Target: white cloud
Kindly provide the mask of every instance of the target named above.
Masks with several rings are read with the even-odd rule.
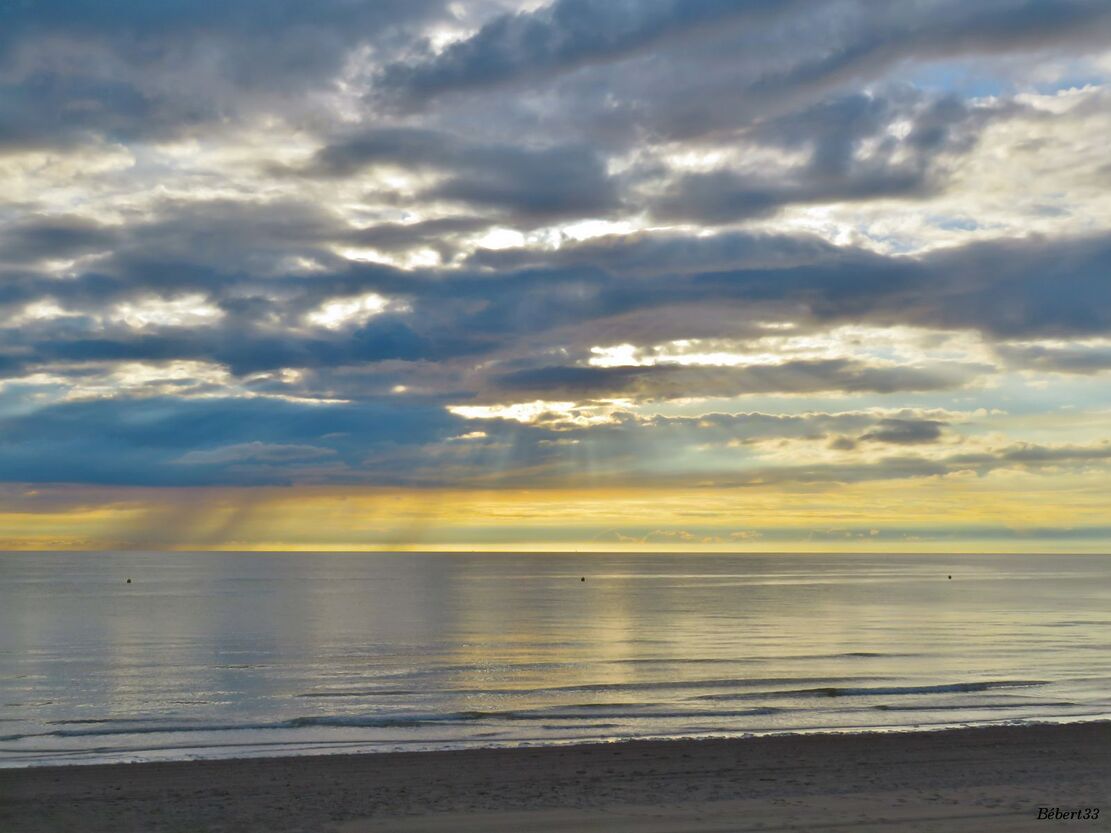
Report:
[[[682,339],[653,345],[639,346],[628,343],[590,347],[591,357],[587,363],[596,367],[642,367],[662,365],[717,367],[736,367],[776,365],[790,361],[843,359],[848,358],[868,361],[875,364],[892,363],[916,363],[923,360],[942,361],[991,362],[994,354],[976,333],[934,331],[904,326],[880,327],[861,325],[846,325],[821,332],[763,336],[752,339]]]
[[[389,299],[376,293],[370,293],[359,296],[333,299],[325,302],[304,318],[309,324],[331,330],[338,330],[362,325],[374,317],[389,311],[405,311],[409,309],[407,304]]]
[[[152,297],[134,301],[129,301],[116,305],[106,317],[109,321],[139,330],[162,327],[196,327],[217,324],[224,316],[224,312],[206,300],[203,295],[193,294],[170,299]]]

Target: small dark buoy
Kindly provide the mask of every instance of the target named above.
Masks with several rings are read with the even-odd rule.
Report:
[[[132,583],[130,578],[129,577],[126,581],[127,584],[131,584]]]
[[[581,582],[585,582],[585,577],[580,578]]]
[[[950,575],[948,575],[948,579],[951,580],[952,578],[952,576]]]

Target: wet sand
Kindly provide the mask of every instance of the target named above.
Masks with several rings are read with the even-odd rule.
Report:
[[[0,770],[0,829],[9,833],[164,831],[336,831],[355,833],[478,831],[680,833],[769,830],[910,831],[946,833],[1021,833],[1025,831],[1111,831],[1111,722],[1050,726],[1001,727],[883,735],[818,735],[716,740],[637,742],[562,747],[377,754]],[[1038,820],[1040,806],[1067,811],[1100,808],[1099,820]]]

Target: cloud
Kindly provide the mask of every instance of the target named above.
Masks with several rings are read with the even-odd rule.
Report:
[[[647,48],[686,47],[680,38],[695,29],[724,31],[733,37],[741,26],[772,42],[790,62],[789,68],[750,83],[755,87],[785,88],[880,68],[898,59],[1026,49],[1065,38],[1096,38],[1095,32],[1108,25],[1106,9],[1093,2],[1030,3],[1013,0],[969,6],[953,2],[936,2],[910,10],[887,9],[866,3],[805,3],[805,14],[826,37],[825,44],[811,43],[812,33],[802,26],[792,26],[798,39],[793,43],[783,38],[783,17],[797,9],[793,3],[655,0],[617,6],[597,0],[557,0],[532,12],[500,14],[469,37],[453,43],[436,55],[386,65],[378,78],[379,89],[416,101],[453,91],[498,86],[517,79],[546,80],[589,64],[606,64],[641,56]]]
[[[769,392],[798,394],[828,391],[893,393],[897,391],[942,389],[960,386],[970,380],[977,369],[957,365],[932,368],[902,367],[870,367],[865,364],[846,360],[785,362],[780,364],[734,368],[694,368],[663,366],[598,368],[553,366],[513,372],[493,380],[494,389],[525,397],[588,399],[631,397],[648,400],[699,397],[726,397]]]
[[[957,454],[948,460],[953,464],[974,467],[981,471],[1005,465],[1015,465],[1034,468],[1058,465],[1085,465],[1111,459],[1111,442],[1105,441],[1099,444],[1086,446],[1074,445],[1047,446],[1031,443],[1020,443],[1006,447],[994,453]]]
[[[177,462],[192,465],[209,465],[242,462],[246,461],[265,463],[287,463],[314,460],[336,454],[336,450],[308,445],[263,443],[258,441],[248,442],[203,450],[197,449],[190,451],[178,458]]]
[[[403,252],[421,247],[427,247],[436,250],[444,261],[450,260],[460,246],[455,238],[487,229],[493,223],[490,219],[466,216],[452,216],[408,223],[384,222],[350,230],[344,239],[354,245],[364,246],[387,252]]]
[[[110,250],[118,240],[113,230],[81,216],[64,215],[48,216],[41,215],[36,217],[26,217],[0,230],[0,263],[20,264],[48,260],[62,260],[96,251]]]
[[[580,242],[566,241],[557,249],[536,247],[476,250],[468,259],[468,265],[502,271],[540,268],[591,271],[601,270],[624,277],[644,277],[739,269],[781,269],[836,260],[843,252],[837,247],[812,234],[779,234],[742,231],[727,231],[708,236],[699,236],[668,230],[620,235],[605,235]]]
[[[1001,343],[995,348],[1007,362],[1017,367],[1046,372],[1089,375],[1102,372],[1111,368],[1111,345],[1103,343],[1092,344],[1081,342],[1071,344],[1021,344]]]
[[[266,399],[245,399],[152,397],[140,399],[103,399],[55,404],[28,414],[0,418],[0,479],[34,483],[83,483],[145,485],[287,484],[295,474],[300,482],[364,482],[369,476],[379,483],[404,481],[404,472],[361,472],[360,461],[371,450],[422,443],[459,434],[463,422],[435,406],[400,402],[323,405]],[[315,461],[325,466],[314,476],[311,466]]]
[[[652,210],[657,217],[711,223],[730,223],[771,214],[786,205],[827,202],[840,203],[893,198],[921,198],[941,186],[940,160],[947,154],[968,152],[986,121],[1001,114],[999,109],[986,106],[972,108],[953,96],[927,100],[905,89],[887,97],[861,93],[850,94],[757,124],[740,136],[742,142],[806,153],[806,161],[780,170],[741,173],[727,167],[703,173],[685,174],[668,183]]]
[[[759,0],[380,2],[84,3],[8,3],[0,17],[0,480],[170,487],[301,483],[456,489],[638,483],[830,490],[860,482],[981,478],[986,489],[1030,477],[1103,478],[1106,394],[1090,381],[1109,368],[1111,209],[1099,138],[1108,132],[1106,44],[1111,18],[1107,3],[932,0],[907,6],[852,0],[776,3]]]
[[[416,101],[451,91],[502,84],[518,78],[558,74],[589,63],[607,63],[702,26],[720,24],[723,20],[748,18],[781,11],[787,4],[756,0],[733,2],[726,0],[647,0],[638,4],[616,4],[587,0],[558,0],[533,12],[506,13],[491,20],[470,37],[452,44],[438,54],[415,63],[397,62],[384,66],[378,79],[377,88]]]
[[[774,465],[749,465],[739,469],[722,466],[717,468],[662,477],[661,485],[690,485],[692,481],[706,488],[741,488],[766,487],[783,484],[846,484],[968,475],[983,477],[1000,470],[1016,470],[1037,474],[1096,469],[1105,477],[1107,462],[1111,457],[1111,445],[1101,443],[1085,446],[1045,446],[1026,443],[1005,447],[988,452],[968,454],[960,453],[931,457],[906,454],[884,456],[874,460],[848,459],[831,462],[795,463],[781,462]],[[852,451],[848,447],[837,450]]]
[[[712,136],[728,140],[728,131],[811,104],[827,95],[939,62],[984,62],[1054,49],[1099,52],[1111,22],[1106,7],[1097,2],[1036,2],[999,0],[971,5],[950,0],[937,0],[908,9],[865,2],[764,3],[678,2],[663,0],[614,5],[603,0],[559,0],[531,11],[496,16],[473,33],[438,50],[420,49],[386,64],[378,72],[370,99],[373,105],[434,112],[479,111],[525,127],[592,135],[598,142],[634,146],[646,140],[687,140]],[[521,107],[514,94],[530,102]]]
[[[303,102],[340,72],[350,52],[372,42],[386,51],[405,27],[441,16],[443,4],[435,0],[387,0],[371,3],[324,0],[310,8],[295,2],[262,3],[257,0],[235,0],[217,5],[199,0],[153,6],[140,0],[126,0],[107,6],[89,2],[42,2],[7,5],[0,14],[0,67],[4,70],[0,87],[0,149],[71,145],[99,135],[117,141],[170,137],[190,128],[213,125],[231,115],[305,111]]]
[[[477,373],[456,368],[451,389],[535,391],[547,396],[558,390],[594,395],[643,392],[647,396],[679,396],[688,384],[693,395],[753,391],[863,391],[934,390],[961,385],[988,369],[981,355],[893,367],[848,353],[803,361],[758,361],[744,369],[604,369],[544,363],[545,350],[562,349],[585,365],[589,346],[613,338],[719,338],[759,339],[767,336],[766,322],[793,321],[801,340],[850,321],[876,328],[915,327],[925,332],[972,330],[989,339],[1024,337],[1084,338],[1107,332],[1108,289],[1102,277],[1111,257],[1105,237],[1060,241],[1034,239],[977,244],[912,258],[880,256],[850,247],[835,248],[798,237],[665,238],[649,247],[639,239],[554,251],[550,267],[537,252],[528,268],[491,275],[484,271],[405,271],[377,265],[336,264],[337,270],[271,277],[270,271],[285,255],[280,235],[257,221],[241,224],[224,208],[225,230],[214,238],[195,237],[204,262],[241,230],[243,250],[270,253],[255,262],[258,274],[215,271],[207,262],[196,263],[184,244],[169,262],[160,241],[175,221],[184,240],[192,239],[190,214],[118,231],[118,251],[97,261],[99,270],[61,280],[25,271],[4,285],[0,299],[20,328],[0,328],[11,374],[60,362],[191,360],[217,362],[239,375],[288,368],[330,368],[389,361],[465,363],[483,355],[499,361]],[[387,299],[376,313],[343,329],[306,326],[308,318],[326,307],[372,296]],[[138,328],[126,310],[177,309],[185,301],[206,316],[146,315],[157,326]],[[646,273],[645,259],[655,252],[656,269]],[[303,251],[294,232],[288,252]],[[324,223],[325,235],[340,234]],[[595,253],[604,268],[589,263]]]
[[[581,145],[530,147],[506,144],[473,144],[451,135],[430,130],[395,128],[364,132],[333,143],[318,151],[306,173],[321,176],[350,176],[375,165],[394,165],[409,169],[435,171],[443,176],[438,182],[419,189],[417,198],[461,202],[475,207],[501,210],[526,219],[605,214],[617,204],[617,188],[606,172],[604,161],[595,149]]]
[[[944,423],[936,420],[912,420],[893,418],[888,418],[882,420],[876,427],[859,436],[860,441],[868,441],[904,445],[912,445],[936,442],[941,436]]]

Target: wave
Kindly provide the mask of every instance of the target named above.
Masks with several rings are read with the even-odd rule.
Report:
[[[553,711],[542,709],[527,711],[489,713],[490,718],[512,720],[578,720],[600,718],[621,718],[639,721],[649,719],[675,719],[717,717],[739,717],[766,716],[778,713],[784,710],[776,707],[761,707],[759,708],[724,710],[681,710],[609,711],[601,710],[587,714],[571,711]]]
[[[458,696],[505,695],[523,696],[528,695],[562,693],[596,693],[721,688],[747,688],[761,686],[832,682],[860,682],[885,679],[881,677],[850,676],[846,677],[799,677],[753,678],[738,677],[692,680],[663,680],[623,683],[597,683],[531,688],[485,688],[481,689],[461,688],[436,693]],[[380,688],[360,688],[305,692],[294,696],[301,698],[337,698],[391,696],[401,694],[430,694],[428,690]]]
[[[531,671],[548,671],[599,666],[630,665],[643,667],[737,666],[763,663],[766,658],[759,656],[729,657],[675,657],[654,656],[650,657],[631,657],[601,660],[591,659],[569,662],[500,662],[495,664],[502,670],[518,672]],[[470,664],[435,664],[429,667],[375,674],[375,679],[382,682],[411,681],[448,675],[472,673],[477,668]],[[917,653],[865,651],[840,652],[791,655],[791,660],[796,661],[848,658],[904,658],[922,656]],[[379,693],[413,693],[411,688],[385,689]],[[226,668],[247,666],[218,666]],[[645,640],[628,640],[633,643]]]
[[[283,721],[259,723],[187,723],[129,726],[117,721],[107,720],[100,725],[87,728],[50,730],[52,731],[0,736],[0,741],[7,742],[36,737],[85,737],[150,734],[158,734],[295,729],[309,727],[351,727],[382,728],[459,722],[482,719],[488,715],[483,712],[457,712],[438,714],[432,713],[396,715],[362,716],[326,715],[298,717]]]
[[[48,721],[46,725],[79,725],[92,724],[94,725],[107,724],[150,723],[149,718],[88,718],[84,719],[61,719]]]
[[[808,688],[739,693],[703,695],[693,698],[699,700],[727,700],[732,699],[830,697],[887,696],[958,693],[974,693],[1002,689],[1035,687],[1049,685],[1047,681],[1016,681],[1003,680],[916,686],[860,687],[847,687],[827,686]]]
[[[572,721],[608,719],[670,719],[683,718],[767,716],[781,710],[771,707],[723,710],[676,710],[636,711],[637,704],[626,704],[633,709],[607,709],[603,706],[587,706],[529,710],[489,711],[476,710],[445,713],[417,713],[386,715],[318,715],[302,716],[283,721],[260,723],[194,723],[131,725],[133,721],[106,720],[85,728],[67,728],[0,736],[0,742],[12,742],[32,738],[62,738],[241,731],[292,730],[312,727],[329,728],[399,728],[487,721]],[[651,704],[643,704],[643,709],[652,709]]]
[[[380,714],[339,714],[307,715],[279,721],[251,723],[213,722],[153,722],[140,718],[75,719],[52,721],[46,731],[1,735],[0,742],[14,742],[34,738],[72,738],[164,734],[289,730],[312,728],[410,728],[474,723],[523,722],[559,724],[576,722],[732,719],[769,716],[790,710],[766,704],[747,708],[690,708],[662,706],[653,702],[562,704],[531,709],[399,712]],[[1016,680],[989,680],[936,685],[843,687],[829,686],[709,694],[693,697],[687,702],[724,702],[732,700],[880,697],[984,692],[1049,685],[1044,681]],[[997,704],[879,705],[870,708],[885,711],[925,711],[964,708],[985,710],[1077,705],[1063,702],[1048,703]],[[672,683],[565,686],[562,691],[605,691],[685,685]],[[692,686],[767,684],[776,680],[704,680],[684,684]]]
[[[972,703],[919,705],[901,705],[883,704],[870,707],[876,711],[898,712],[908,712],[985,711],[1026,709],[1060,708],[1065,707],[1077,708],[1083,705],[1070,701],[1034,701],[1014,703]]]
[[[435,694],[427,690],[409,689],[381,688],[383,689],[353,689],[318,692],[304,692],[293,695],[298,698],[338,698],[384,696],[410,696]],[[484,693],[490,692],[458,690],[451,693],[465,694]]]

